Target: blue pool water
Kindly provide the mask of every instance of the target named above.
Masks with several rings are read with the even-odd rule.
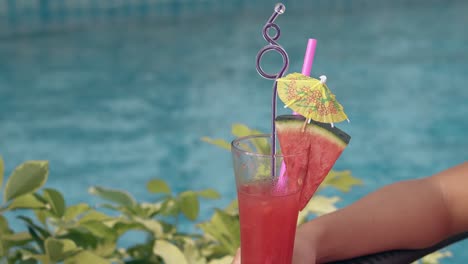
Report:
[[[47,33],[1,37],[0,46],[0,153],[5,159],[8,172],[23,161],[31,159],[49,159],[51,170],[48,186],[62,190],[70,203],[97,201],[86,193],[89,186],[100,185],[127,190],[139,199],[152,200],[143,187],[153,177],[165,178],[174,190],[214,188],[223,194],[222,200],[205,202],[202,206],[202,219],[207,219],[213,208],[227,205],[235,196],[230,154],[200,141],[201,136],[231,139],[230,128],[232,123],[240,122],[264,131],[269,130],[271,82],[260,78],[255,71],[254,63],[256,52],[265,45],[260,32],[265,20],[271,13],[269,8],[264,12],[255,13],[245,12],[232,16],[140,21],[85,27]],[[288,52],[292,63],[290,71],[300,71],[307,36],[317,38],[318,44],[313,75],[327,74],[329,85],[345,108],[352,123],[338,125],[352,136],[351,143],[335,166],[336,170],[349,169],[366,184],[345,195],[340,205],[344,206],[381,186],[400,180],[429,175],[468,159],[468,50],[468,16],[468,2],[447,1],[408,8],[398,7],[348,12],[343,11],[308,13],[294,10],[277,19],[282,31],[280,42]],[[465,242],[452,247],[454,257],[443,263],[464,263],[468,258]],[[265,68],[275,69],[280,59],[273,56]]]

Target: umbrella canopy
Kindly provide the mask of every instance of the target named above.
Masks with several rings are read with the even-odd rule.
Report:
[[[324,123],[329,123],[333,126],[334,123],[341,122],[345,120],[349,120],[343,109],[343,106],[337,101],[335,96],[330,90],[326,84],[326,76],[320,76],[320,80],[298,73],[292,73],[284,77],[277,80],[278,88],[278,94],[281,100],[285,103],[285,107],[288,107],[307,118],[309,122],[312,120]]]

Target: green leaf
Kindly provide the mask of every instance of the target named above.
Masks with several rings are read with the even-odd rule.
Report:
[[[66,206],[65,201],[62,194],[58,191],[54,189],[52,189],[46,188],[48,189],[44,189],[44,197],[48,202],[50,206],[51,211],[54,215],[58,217],[62,217],[64,215]]]
[[[234,199],[224,210],[226,213],[234,216],[238,216],[239,214],[238,200],[236,199]]]
[[[40,237],[37,233],[35,229],[34,229],[30,226],[27,227],[28,231],[35,242],[42,252],[45,252],[44,243],[45,237]]]
[[[89,221],[106,221],[111,219],[113,218],[103,213],[99,212],[95,210],[91,210],[86,214],[79,220],[79,223],[85,223]]]
[[[25,260],[21,259],[23,260],[19,260],[18,264],[37,264],[38,262],[36,260],[32,259],[27,259]]]
[[[47,210],[34,210],[34,213],[38,221],[44,225],[42,226],[46,226],[46,224],[47,218],[52,217],[52,214]]]
[[[74,205],[68,207],[65,211],[64,216],[64,220],[68,220],[66,221],[72,220],[76,218],[82,214],[90,210],[91,209],[88,204],[82,203]]]
[[[38,261],[33,263],[50,264],[50,260],[47,255],[41,254],[30,254],[26,256],[23,257],[28,257],[26,258],[37,260],[35,261]]]
[[[7,181],[4,193],[4,201],[6,202],[11,200],[22,195],[34,192],[40,188],[46,182],[48,174],[48,161],[27,161],[19,166],[14,170],[12,174]]]
[[[41,236],[41,239],[44,240],[51,235],[49,231],[41,227],[34,223],[34,222],[31,218],[24,216],[19,216],[16,218],[20,219],[26,223],[28,227],[35,231],[39,232]],[[34,239],[34,234],[33,234],[30,232],[33,237]]]
[[[225,254],[234,255],[236,251],[240,244],[240,230],[239,219],[238,215],[231,215],[225,212],[217,209],[213,217],[209,221],[199,224],[198,227],[202,229],[213,241],[220,244],[220,250],[223,250],[219,253]]]
[[[180,207],[178,202],[173,198],[166,198],[162,203],[161,210],[161,214],[165,216],[176,216],[178,215],[180,211]]]
[[[15,249],[10,252],[12,252],[16,251],[20,248],[23,248],[29,243],[33,240],[32,239],[31,235],[27,232],[22,232],[14,233],[10,230],[7,230],[7,232],[1,232],[1,229],[0,231],[0,263],[4,263],[1,260],[4,255],[8,254],[10,248],[11,249]],[[11,263],[15,263],[17,262],[13,262]],[[1,252],[3,251],[4,253]]]
[[[232,263],[233,259],[233,257],[231,256],[225,256],[225,257],[218,259],[214,259],[207,263],[210,264],[228,264]]]
[[[152,233],[155,237],[159,237],[165,234],[164,233],[163,227],[159,221],[152,219],[146,219],[138,218],[138,217],[134,219],[135,223],[141,224],[144,228]]]
[[[14,199],[13,200],[8,206],[9,211],[10,210],[21,209],[41,209],[46,207],[46,204],[35,196],[36,195],[29,193],[31,194],[26,194],[18,197]]]
[[[452,257],[452,253],[450,251],[444,250],[442,251],[437,251],[427,255],[421,259],[422,263],[425,264],[439,264],[441,259],[449,257]]]
[[[251,130],[246,125],[238,123],[234,123],[236,124],[232,124],[231,131],[232,135],[233,135],[237,137],[242,137],[247,136],[251,134]]]
[[[3,183],[4,173],[4,162],[2,156],[0,156],[0,190],[1,188]]]
[[[99,207],[102,208],[117,211],[119,211],[123,213],[129,213],[133,215],[133,211],[131,210],[126,209],[126,207],[118,205],[112,204],[103,203],[105,204],[99,204]]]
[[[133,208],[136,204],[136,202],[134,198],[127,192],[119,190],[103,188],[101,187],[96,186],[94,187],[89,188],[89,193],[93,195],[95,195],[105,200],[113,202],[126,207],[129,208]]]
[[[0,213],[0,234],[2,234],[9,233],[10,231],[10,230],[7,219],[2,215]]]
[[[28,239],[22,240],[19,238],[13,238],[13,240],[0,239],[0,244],[3,243],[3,249],[5,253],[3,254],[9,254],[10,251],[10,255],[20,256],[17,254],[20,248],[26,248],[30,247],[31,243],[33,240],[32,239]],[[1,256],[3,256],[4,255],[0,254],[0,263],[4,264],[1,261]],[[0,253],[2,251],[1,247],[0,249]],[[14,263],[18,263],[16,262],[11,262]]]
[[[352,187],[359,185],[362,185],[362,181],[359,179],[352,176],[350,171],[333,171],[332,169],[322,183],[321,188],[329,186],[333,187],[341,191],[346,192],[350,191]]]
[[[269,144],[271,142],[265,138],[258,138],[252,140],[252,143],[255,147],[255,149],[251,149],[250,146],[245,145],[242,147],[246,149],[246,150],[253,151],[257,153],[268,154],[271,152]],[[252,129],[243,124],[233,124],[232,127],[232,134],[237,137],[241,137],[259,134],[262,134],[262,132],[258,130]]]
[[[60,238],[64,239],[68,239],[72,240],[76,243],[78,247],[85,248],[96,248],[99,243],[102,243],[102,239],[99,238],[88,231],[87,229],[79,227],[75,227],[77,228],[69,228],[67,229],[67,233],[62,235],[61,236]]]
[[[84,250],[80,252],[79,253],[65,259],[64,264],[109,264],[112,262],[96,255],[89,251],[85,250]]]
[[[299,225],[305,222],[310,214],[313,214],[317,216],[320,216],[337,210],[337,207],[334,205],[341,199],[337,196],[331,197],[327,197],[319,195],[314,195],[302,211],[299,212],[297,223]]]
[[[125,233],[132,230],[134,231],[137,230],[145,230],[145,226],[141,224],[131,220],[121,219],[119,219],[112,227],[115,231],[119,237],[123,235]]]
[[[221,197],[219,193],[216,191],[212,189],[204,189],[206,190],[198,191],[197,194],[198,196],[209,199],[219,199]]]
[[[19,233],[15,233],[11,234],[2,235],[2,240],[12,242],[19,242],[31,240],[32,238],[29,232],[20,232]]]
[[[13,261],[12,263],[19,264],[35,264],[39,263],[34,259],[30,257],[36,253],[33,252],[29,249],[28,249],[21,248],[17,250],[17,254],[18,258]],[[3,263],[0,260],[0,263],[4,264],[6,263]],[[0,255],[1,256],[3,256],[4,255]],[[1,252],[1,248],[0,250]],[[5,262],[7,263],[9,262]]]
[[[160,224],[163,226],[164,234],[164,235],[170,237],[178,232],[177,229],[177,227],[178,226],[174,225],[178,223],[170,224],[172,223],[168,223],[161,221],[160,220]]]
[[[202,137],[201,140],[205,142],[219,147],[224,149],[229,150],[231,149],[231,144],[228,142],[222,139],[214,139],[207,137]]]
[[[305,209],[311,213],[315,214],[318,216],[324,215],[335,211],[338,209],[336,205],[336,203],[340,201],[340,197],[336,196],[331,197],[327,197],[320,195],[316,195],[310,200]]]
[[[237,124],[233,124],[232,127],[231,131],[233,135],[237,137],[241,137],[258,134],[262,134],[263,133],[259,131],[254,129],[251,129],[247,126],[243,124],[235,123]]]
[[[116,250],[116,241],[113,241],[107,240],[99,243],[97,246],[92,252],[98,256],[103,257],[109,257],[113,255]]]
[[[57,239],[50,237],[45,240],[45,247],[46,253],[51,261],[53,262],[57,262],[62,261],[69,256],[78,252],[79,250],[75,243],[71,240],[67,239]]]
[[[186,259],[188,260],[189,264],[206,264],[207,262],[205,257],[201,255],[199,248],[194,240],[190,238],[184,238],[183,249],[183,253]]]
[[[183,214],[190,220],[194,221],[198,217],[199,211],[199,201],[196,193],[192,191],[185,191],[187,192],[182,192],[179,196],[178,201],[180,208]]]
[[[165,264],[188,264],[187,260],[184,255],[182,251],[177,247],[171,243],[165,240],[156,240],[153,249],[153,253],[159,256],[163,259]]]
[[[147,189],[150,193],[154,193],[171,194],[171,192],[170,188],[164,180],[158,179],[152,179],[154,180],[150,180],[147,184]]]
[[[88,222],[81,223],[80,226],[88,230],[89,232],[98,237],[103,238],[107,240],[112,240],[116,239],[117,234],[114,230],[103,223],[99,221],[86,221]]]
[[[153,255],[152,250],[153,252],[153,244],[147,243],[143,243],[145,244],[139,244],[133,245],[127,248],[126,253],[133,258],[129,261],[124,262],[127,264],[149,264],[148,258],[145,259],[145,256],[152,255]],[[155,263],[160,263],[160,261],[159,261]]]
[[[162,203],[147,203],[143,202],[139,204],[140,208],[143,212],[143,214],[138,216],[146,217],[147,218],[151,218],[161,212],[162,208]]]

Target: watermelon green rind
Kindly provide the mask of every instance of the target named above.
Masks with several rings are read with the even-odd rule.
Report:
[[[283,115],[276,118],[276,126],[278,138],[281,148],[282,153],[286,155],[305,151],[309,154],[305,157],[307,165],[307,171],[301,192],[300,201],[300,211],[304,208],[343,151],[350,141],[350,136],[338,128],[333,127],[329,124],[321,123],[313,121],[304,127],[305,118],[300,116],[292,115]],[[301,172],[297,171],[296,172],[289,170],[290,175],[301,175]],[[289,162],[285,159],[287,168]]]
[[[351,137],[346,133],[340,129],[335,126],[332,127],[329,123],[323,123],[312,120],[306,127],[306,130],[314,129],[323,136],[327,137],[329,140],[336,141],[337,144],[344,144],[343,147],[349,144]],[[302,129],[305,121],[305,117],[297,115],[281,115],[276,118],[276,125],[279,129],[288,127],[290,129],[298,129],[298,128]]]

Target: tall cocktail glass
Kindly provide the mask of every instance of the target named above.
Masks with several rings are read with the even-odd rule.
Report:
[[[307,168],[307,152],[289,154],[284,156],[279,154],[271,155],[271,135],[255,135],[234,139],[231,147],[237,190],[240,218],[241,240],[241,264],[291,264],[297,220],[299,209],[299,198]],[[280,168],[283,161],[286,165],[286,171],[282,173]]]

